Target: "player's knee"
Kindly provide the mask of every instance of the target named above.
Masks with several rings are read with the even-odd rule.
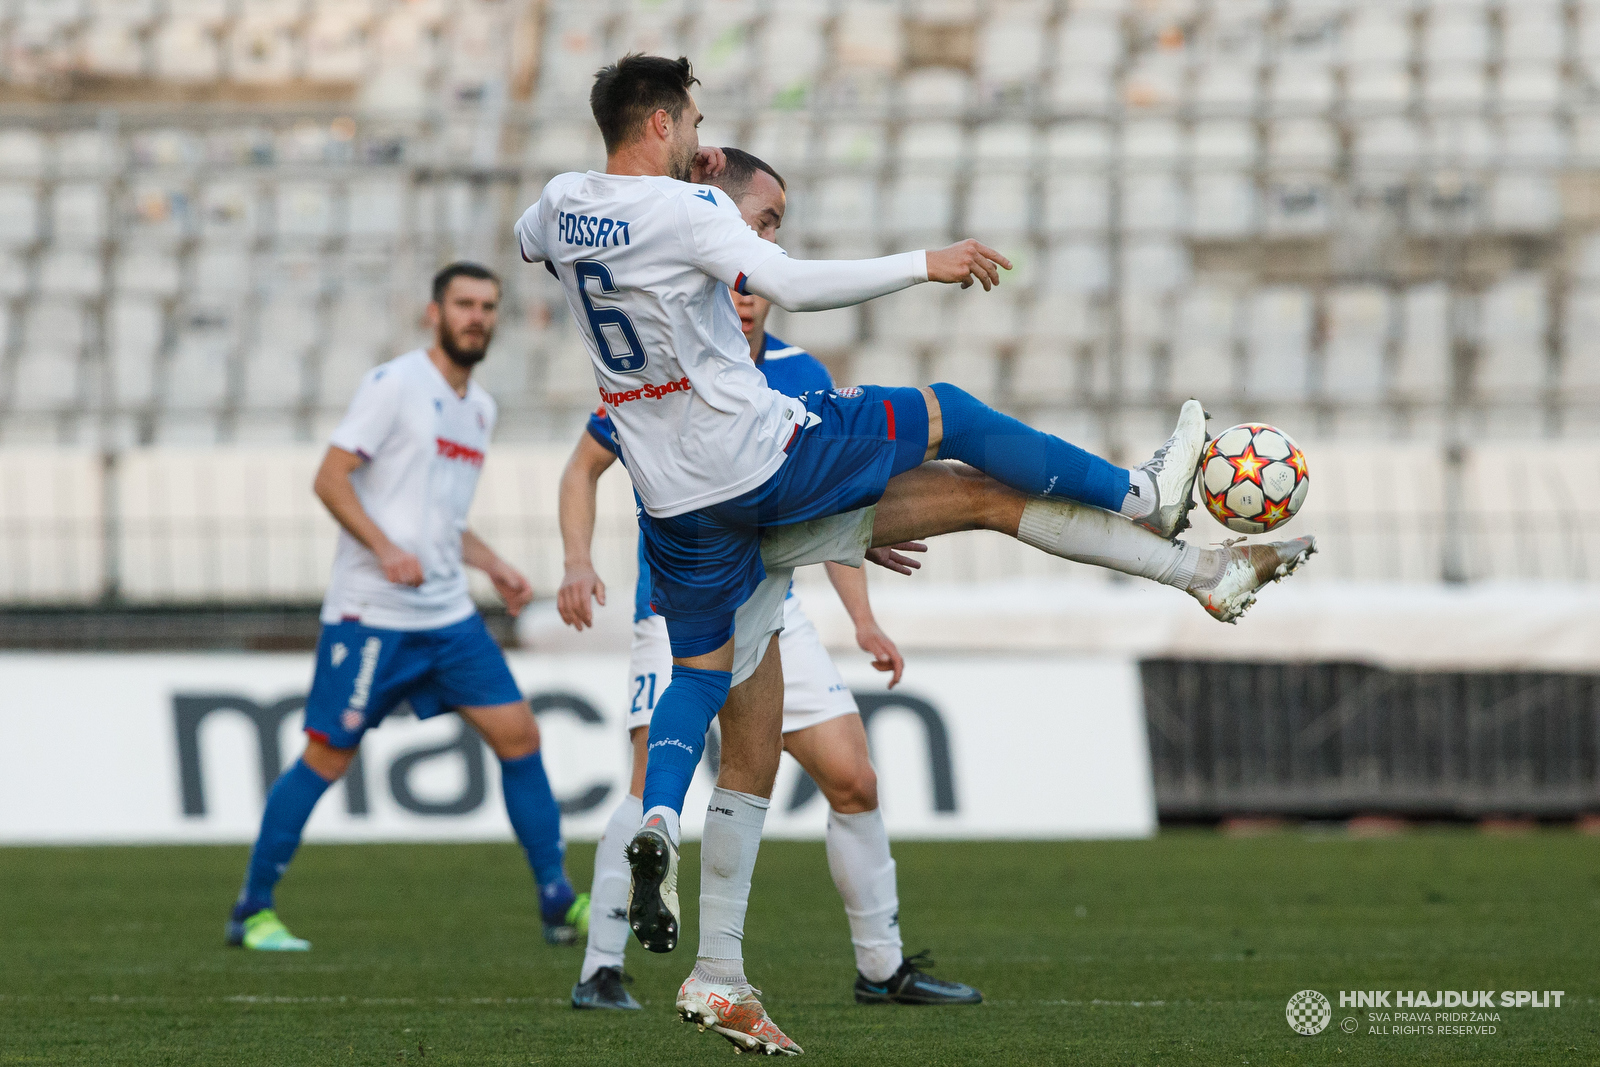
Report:
[[[315,738],[310,738],[301,760],[314,772],[324,779],[330,782],[336,781],[343,776],[359,751],[358,747],[336,748]]]
[[[512,717],[491,735],[486,738],[498,759],[505,761],[523,758],[539,750],[541,743],[540,734],[536,719],[529,709],[524,708],[522,714]]]
[[[830,805],[834,810],[847,814],[875,810],[878,806],[878,794],[876,773],[869,761],[863,760],[860,764],[854,765],[842,773],[832,777],[825,792]]]

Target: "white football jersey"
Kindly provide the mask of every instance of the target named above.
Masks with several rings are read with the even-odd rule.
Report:
[[[560,280],[594,366],[600,394],[614,424],[633,485],[650,515],[668,517],[727,500],[762,484],[778,470],[805,411],[798,402],[771,389],[751,358],[728,288],[783,251],[751,230],[724,191],[657,176],[621,176],[594,172],[557,175],[514,227],[525,261],[549,263]]]
[[[402,630],[436,629],[460,621],[474,613],[462,557],[462,536],[498,411],[492,397],[474,381],[461,398],[420,348],[378,366],[365,377],[329,444],[360,456],[367,461],[352,473],[351,482],[366,512],[393,543],[418,557],[426,580],[417,588],[388,581],[375,554],[342,528],[321,618],[326,624],[354,618],[372,627]]]

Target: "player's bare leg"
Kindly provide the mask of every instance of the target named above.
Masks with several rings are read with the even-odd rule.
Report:
[[[982,995],[969,985],[933,978],[920,968],[930,965],[926,952],[907,959],[902,953],[895,865],[879,805],[876,774],[870,760],[865,730],[860,715],[850,713],[783,735],[784,746],[814,780],[830,806],[826,846],[831,874],[845,904],[857,965],[854,993],[857,1003],[880,1004],[958,1005],[982,1003]]]
[[[773,634],[753,676],[732,689],[718,716],[721,727],[721,761],[717,783],[708,808],[702,844],[700,944],[695,967],[680,988],[675,1004],[682,1019],[723,1035],[741,1051],[758,1051],[770,1054],[798,1054],[801,1050],[767,1017],[756,990],[745,977],[742,950],[744,922],[764,818],[777,773],[782,748],[783,678],[778,634]]]
[[[1071,501],[1029,497],[964,464],[935,460],[891,479],[875,510],[873,546],[885,546],[968,530],[991,530],[1020,540],[1056,556],[1133,575],[1185,590],[1219,621],[1233,622],[1252,605],[1259,587],[1290,575],[1315,552],[1315,539],[1309,536],[1283,542],[1203,548],[1168,540],[1118,515]]]

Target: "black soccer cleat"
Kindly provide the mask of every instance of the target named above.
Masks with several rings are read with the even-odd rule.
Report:
[[[678,851],[657,817],[643,826],[625,850],[631,873],[630,891],[627,909],[629,925],[639,942],[652,952],[665,953],[675,950],[679,933],[677,879]]]
[[[580,1010],[641,1010],[641,1005],[624,987],[624,983],[633,981],[618,967],[602,967],[588,980],[574,986],[571,995],[572,1008]]]
[[[861,1004],[943,1005],[978,1004],[984,1000],[980,992],[965,984],[937,979],[919,970],[920,966],[933,967],[934,963],[926,950],[903,960],[899,969],[885,982],[872,982],[858,973],[854,988],[855,1000]]]

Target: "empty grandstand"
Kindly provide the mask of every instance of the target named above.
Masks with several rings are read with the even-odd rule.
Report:
[[[559,567],[545,475],[596,400],[592,375],[556,284],[518,262],[509,226],[552,174],[603,162],[585,97],[593,70],[628,49],[691,55],[702,82],[703,141],[748,147],[786,174],[793,204],[781,240],[797,257],[855,257],[979,234],[1019,263],[995,299],[919,288],[863,308],[775,318],[773,331],[824,356],[840,380],[897,384],[945,378],[1089,446],[1130,457],[1154,442],[1183,397],[1202,395],[1219,425],[1264,416],[1310,443],[1316,488],[1303,520],[1328,540],[1327,579],[1592,578],[1600,563],[1591,507],[1600,407],[1600,9],[1594,0],[552,0],[11,0],[0,7],[0,500],[7,524],[0,596],[19,601],[314,599],[331,526],[302,491],[304,471],[364,370],[413,342],[427,274],[452,256],[482,258],[506,275],[508,313],[482,377],[501,405],[503,496],[486,493],[502,538],[518,536],[544,590]],[[951,578],[1013,573],[1022,563],[983,554],[945,572]],[[628,499],[617,497],[613,535],[627,541]]]

